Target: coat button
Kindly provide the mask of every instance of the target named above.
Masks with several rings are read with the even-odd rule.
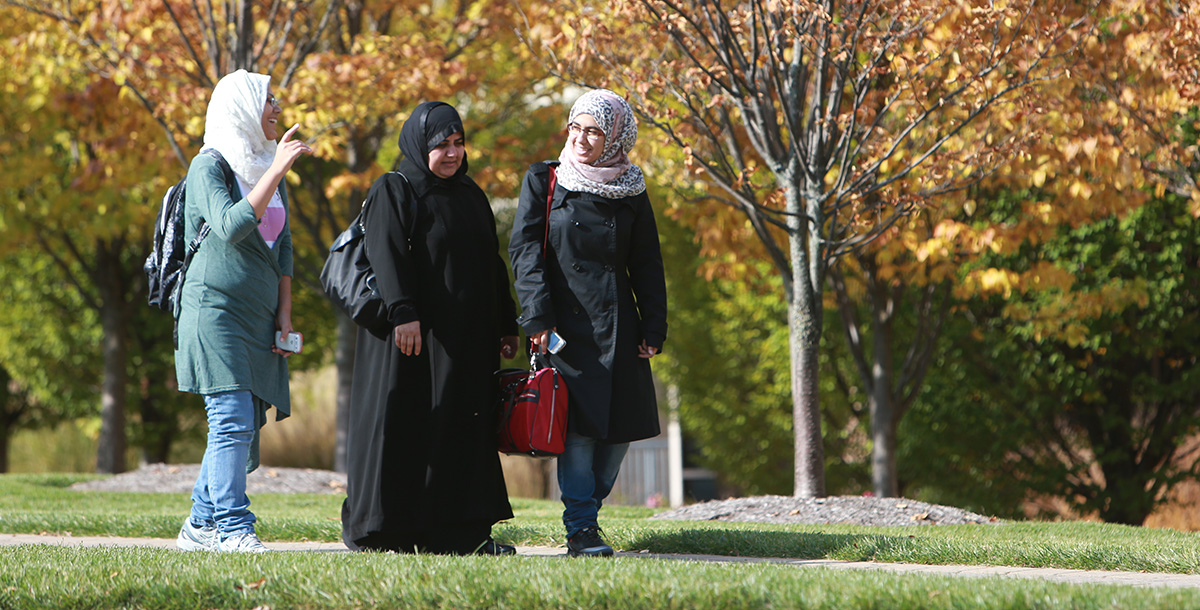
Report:
[[[573,262],[572,267],[576,272],[582,271],[582,267],[578,263],[574,263]]]
[[[581,226],[581,223],[579,221],[575,221],[574,224],[574,226],[579,227]]]
[[[610,265],[604,265],[603,269],[605,270],[603,271],[609,272],[613,271],[613,267]]]
[[[575,314],[579,314],[580,312],[580,310],[578,306],[574,306],[571,311]]]
[[[613,221],[609,220],[605,222],[605,226],[612,228],[614,225]]]

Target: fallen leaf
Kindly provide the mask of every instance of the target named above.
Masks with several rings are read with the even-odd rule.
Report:
[[[260,588],[265,585],[267,579],[264,577],[258,580],[251,583],[246,583],[235,585],[235,588],[239,590],[251,590]]]
[[[902,509],[908,508],[909,505],[904,503],[901,503],[896,505],[897,508]]]
[[[919,514],[914,514],[911,518],[912,522],[913,521],[929,520],[929,513],[917,513]]]
[[[790,510],[789,515],[796,515],[800,514],[801,511],[799,509],[795,509],[791,511]]]

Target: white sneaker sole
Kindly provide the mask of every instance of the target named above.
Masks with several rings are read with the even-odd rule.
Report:
[[[185,535],[181,532],[176,541],[176,545],[179,550],[187,552],[200,551],[211,551],[216,550],[215,547],[207,546]]]

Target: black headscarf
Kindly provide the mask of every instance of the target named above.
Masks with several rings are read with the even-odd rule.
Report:
[[[419,169],[429,178],[441,179],[428,168],[428,154],[431,149],[453,133],[465,133],[460,116],[452,105],[440,101],[433,101],[420,104],[405,122],[400,133],[398,145],[407,162]],[[458,178],[466,174],[469,168],[465,155],[459,168],[453,179]]]

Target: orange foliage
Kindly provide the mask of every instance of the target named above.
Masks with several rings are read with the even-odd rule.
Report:
[[[868,2],[837,6],[835,15],[824,14],[825,2],[801,1],[765,5],[706,2],[667,3],[654,0],[625,0],[614,4],[610,19],[598,19],[584,8],[568,16],[562,34],[544,41],[560,71],[589,84],[613,87],[629,96],[668,143],[682,151],[692,179],[688,187],[705,190],[720,206],[676,206],[675,215],[696,227],[707,253],[751,251],[756,240],[771,249],[801,229],[786,229],[789,214],[818,218],[820,238],[822,263],[832,262],[871,239],[912,246],[916,239],[887,231],[915,211],[947,217],[969,205],[964,188],[980,183],[1045,138],[1042,128],[1029,129],[1030,119],[1045,111],[1036,96],[1038,89],[1060,77],[1086,32],[1087,4],[1060,0],[1051,10],[1031,0],[1001,3],[948,1],[915,3]],[[755,227],[741,230],[747,216]]]
[[[983,222],[971,213],[942,219],[932,240],[917,253],[940,257],[950,266],[983,251],[1011,253],[1024,243],[1039,243],[1062,226],[1075,227],[1100,218],[1124,216],[1153,196],[1169,191],[1193,199],[1192,208],[1200,213],[1200,193],[1195,186],[1200,164],[1195,143],[1189,143],[1184,131],[1191,127],[1186,114],[1195,108],[1200,87],[1200,65],[1197,61],[1197,8],[1183,3],[1128,1],[1103,3],[1095,20],[1098,25],[1085,39],[1067,74],[1038,88],[1035,104],[1038,110],[1013,126],[1041,134],[981,186],[980,192],[1032,192],[1019,219],[1001,224]],[[1140,284],[1115,283],[1091,294],[1070,293],[1069,271],[1044,263],[1020,274],[980,268],[957,286],[959,295],[1056,290],[1064,295],[1050,306],[1033,311],[1024,305],[1010,305],[1005,314],[1034,321],[1044,336],[1056,336],[1077,344],[1083,337],[1083,321],[1108,311],[1142,303],[1148,297]],[[987,203],[968,199],[973,209]]]

